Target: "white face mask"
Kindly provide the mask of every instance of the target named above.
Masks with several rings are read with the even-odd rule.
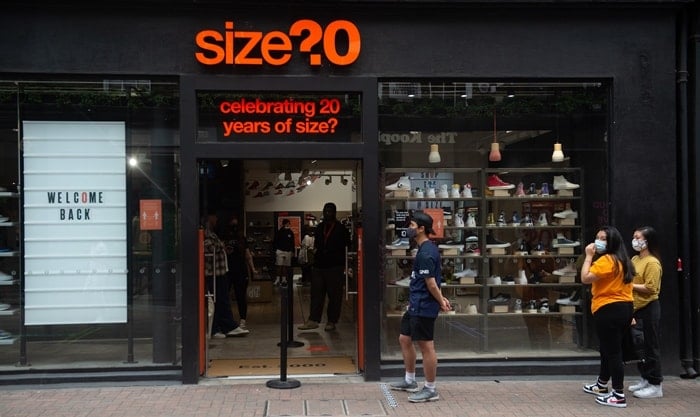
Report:
[[[602,240],[597,239],[594,241],[596,253],[600,254],[605,252],[607,246],[607,242]]]
[[[642,239],[633,239],[632,242],[632,247],[635,251],[639,252],[644,249],[647,248],[647,244],[646,240]]]

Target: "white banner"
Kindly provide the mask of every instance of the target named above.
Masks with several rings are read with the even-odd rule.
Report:
[[[125,123],[121,122],[82,122],[24,121],[23,127],[25,295],[25,325],[120,323],[126,323],[127,282]]]

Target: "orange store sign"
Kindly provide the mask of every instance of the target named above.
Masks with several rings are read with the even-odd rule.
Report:
[[[336,20],[323,27],[314,20],[302,19],[293,23],[287,32],[275,31],[264,33],[260,31],[234,30],[234,21],[224,21],[224,31],[213,29],[204,29],[196,34],[195,40],[198,51],[194,54],[197,61],[204,65],[214,66],[219,64],[260,66],[264,64],[279,66],[287,64],[296,50],[307,56],[310,66],[321,66],[325,60],[335,65],[342,66],[352,65],[358,58],[361,48],[361,38],[359,30],[355,24],[346,20]]]

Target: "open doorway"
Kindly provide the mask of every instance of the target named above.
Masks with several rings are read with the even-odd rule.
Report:
[[[241,377],[279,375],[281,326],[288,328],[287,373],[291,375],[308,374],[356,374],[358,367],[357,242],[361,215],[360,162],[349,160],[261,160],[209,159],[199,161],[199,204],[203,225],[214,215],[216,225],[210,225],[224,243],[232,236],[231,230],[236,222],[242,244],[252,258],[240,269],[241,258],[233,253],[227,257],[229,273],[216,279],[223,280],[215,297],[228,297],[233,320],[249,333],[227,335],[229,329],[208,328],[207,358],[208,364],[206,375],[210,377]],[[334,326],[329,326],[327,315],[328,301],[326,297],[318,328],[298,329],[310,320],[312,279],[318,263],[312,251],[307,253],[307,263],[299,256],[305,236],[314,237],[318,226],[323,224],[323,207],[328,202],[335,204],[337,225],[347,230],[349,244],[345,258],[340,316]],[[290,267],[282,270],[278,265],[275,238],[285,219],[289,221],[294,240]],[[287,321],[283,323],[282,292],[288,298]],[[248,280],[239,278],[244,268],[248,273]],[[222,287],[230,287],[227,293]],[[286,279],[288,286],[281,285]]]

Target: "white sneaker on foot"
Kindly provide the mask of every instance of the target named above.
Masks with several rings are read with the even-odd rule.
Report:
[[[633,395],[638,398],[659,398],[663,397],[662,387],[661,384],[657,385],[649,384],[647,387],[636,391],[634,391]]]

